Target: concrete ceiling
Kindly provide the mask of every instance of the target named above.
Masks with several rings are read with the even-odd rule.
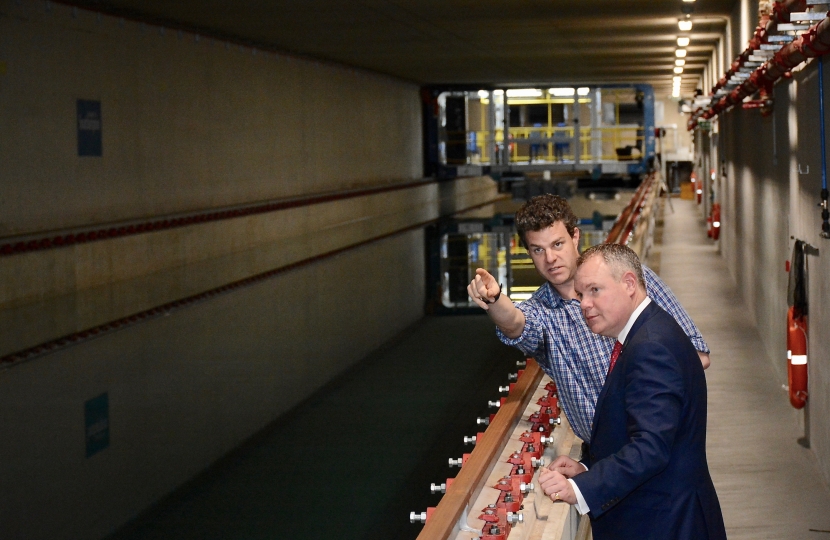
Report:
[[[423,84],[518,85],[522,84],[639,82],[652,83],[658,93],[670,93],[678,32],[677,21],[684,3],[680,0],[413,0],[109,0],[81,0],[67,3],[113,14],[192,31],[290,53],[347,64]],[[684,94],[690,93],[726,26],[726,18],[737,0],[697,0],[694,4],[694,22],[684,75]]]

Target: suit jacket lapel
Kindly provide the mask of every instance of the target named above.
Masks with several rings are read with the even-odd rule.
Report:
[[[623,357],[626,355],[626,345],[631,342],[632,338],[649,318],[655,314],[657,306],[653,300],[652,300],[635,321],[626,338],[623,348],[617,361],[617,365],[622,364]],[[601,405],[606,395],[609,384],[609,379],[616,374],[616,376],[620,376],[616,369],[607,376],[597,400],[594,418],[592,424],[592,429],[591,438],[594,439],[597,423],[597,416]]]

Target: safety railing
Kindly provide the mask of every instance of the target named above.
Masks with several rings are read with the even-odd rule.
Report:
[[[489,428],[476,436],[475,448],[471,453],[451,462],[461,462],[461,473],[441,486],[446,491],[438,506],[421,513],[412,513],[409,520],[426,522],[418,540],[468,540],[482,538],[508,538],[522,540],[549,538],[574,538],[579,521],[569,505],[553,503],[534,482],[535,470],[559,455],[572,453],[580,448],[566,421],[560,418],[556,388],[535,361],[528,359],[526,369],[519,372],[518,381],[509,387],[509,394],[499,402],[499,411],[489,419]]]
[[[644,179],[629,203],[616,220],[605,241],[607,243],[618,243],[629,246],[642,258],[646,257],[651,246],[655,218],[653,211],[653,206],[659,191],[659,179],[655,172]]]
[[[543,372],[535,361],[529,361],[526,368],[492,419],[481,440],[477,440],[475,448],[464,461],[460,472],[450,485],[446,487],[446,492],[438,506],[431,512],[421,533],[418,537],[420,540],[452,538],[452,534],[466,527],[461,525],[465,511],[469,511],[484,487],[489,473],[493,468],[499,455],[518,422],[520,416],[526,407],[543,376]]]
[[[573,147],[574,127],[510,127],[510,158],[512,162],[529,162],[533,161],[558,162],[574,162],[576,157]],[[613,127],[581,128],[579,138],[579,158],[581,162],[602,161],[624,161],[638,159],[645,140],[641,129],[637,126],[611,126]],[[489,131],[472,131],[467,133],[467,145],[472,163],[485,164],[499,162],[499,156],[493,156],[494,149],[502,149],[504,142],[503,130],[499,129],[494,132],[494,141]]]

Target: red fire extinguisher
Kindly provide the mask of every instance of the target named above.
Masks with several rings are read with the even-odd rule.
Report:
[[[693,184],[693,189],[695,190],[696,200],[697,204],[701,204],[702,201],[703,189],[702,181],[698,179],[696,173],[692,172],[691,177]]]
[[[799,317],[795,316],[795,307],[789,307],[787,315],[787,366],[790,404],[799,410],[805,406],[808,395],[807,379],[808,375],[807,356],[807,316],[805,315]]]
[[[789,390],[789,399],[793,407],[800,409],[804,407],[808,398],[808,362],[807,342],[808,332],[807,328],[808,308],[806,284],[806,243],[801,240],[795,240],[790,264],[788,264],[788,303],[789,307],[787,315],[787,367]]]
[[[720,203],[713,203],[712,208],[711,225],[712,223],[712,232],[711,236],[714,240],[718,240],[721,223]]]

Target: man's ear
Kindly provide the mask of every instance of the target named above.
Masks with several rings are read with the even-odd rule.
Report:
[[[577,252],[579,252],[579,248],[580,230],[578,227],[574,227],[574,233],[572,237]]]
[[[632,298],[635,294],[637,289],[638,280],[636,274],[632,271],[626,271],[623,275],[621,280],[624,284],[627,292]]]

